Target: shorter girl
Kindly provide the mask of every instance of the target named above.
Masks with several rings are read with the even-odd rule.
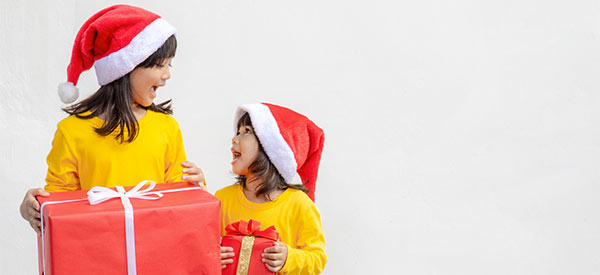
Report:
[[[319,213],[313,201],[319,164],[324,140],[323,131],[306,117],[291,110],[280,106],[265,103],[243,105],[238,108],[234,120],[236,134],[232,140],[232,171],[237,175],[237,183],[217,191],[215,195],[222,201],[221,232],[225,236],[225,226],[240,220],[260,220],[262,230],[274,225],[282,239],[274,245],[264,250],[262,260],[270,271],[294,274],[316,274],[322,271],[328,259],[324,251],[325,241]],[[221,247],[222,269],[233,262],[234,253],[231,247]],[[290,184],[298,175],[305,184]]]

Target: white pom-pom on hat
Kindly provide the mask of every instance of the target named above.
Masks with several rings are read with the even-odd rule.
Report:
[[[70,82],[63,82],[65,83],[60,83],[58,87],[58,93],[60,98],[63,103],[68,104],[74,102],[79,96],[79,89]]]

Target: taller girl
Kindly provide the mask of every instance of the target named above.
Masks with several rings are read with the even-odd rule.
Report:
[[[47,158],[48,168],[45,190],[49,192],[89,189],[96,186],[134,185],[143,180],[152,180],[158,182],[168,182],[182,179],[198,184],[204,179],[202,172],[194,165],[186,161],[181,132],[177,122],[171,116],[170,100],[157,105],[153,102],[157,91],[171,77],[170,68],[177,46],[174,28],[158,15],[140,8],[124,5],[115,5],[100,11],[86,21],[76,36],[70,63],[67,69],[68,82],[59,85],[59,96],[64,103],[74,102],[78,97],[77,81],[81,73],[94,65],[100,89],[85,100],[63,109],[69,116],[58,123],[51,150]],[[39,206],[34,196],[48,194],[40,188],[28,190],[21,206],[21,214],[35,230],[39,231]],[[184,172],[192,175],[183,176]]]

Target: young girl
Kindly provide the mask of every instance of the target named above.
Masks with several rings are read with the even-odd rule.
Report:
[[[324,237],[319,213],[314,203],[314,191],[324,138],[323,131],[306,117],[291,110],[280,106],[265,103],[243,105],[238,108],[234,121],[236,133],[232,140],[232,170],[237,175],[237,183],[217,191],[215,195],[222,201],[221,230],[224,236],[226,226],[237,221],[253,219],[261,222],[261,230],[274,225],[282,239],[273,246],[265,249],[262,260],[270,271],[293,274],[316,274],[322,272],[327,260],[324,248]],[[233,262],[234,253],[232,247],[221,247],[222,269]],[[291,184],[298,175],[305,184]]]
[[[89,189],[94,186],[134,185],[143,180],[152,180],[158,182],[170,182],[182,179],[197,184],[204,181],[203,172],[192,163],[186,161],[181,132],[177,123],[171,116],[170,100],[157,105],[153,103],[157,91],[170,77],[170,68],[177,46],[174,28],[158,15],[140,8],[124,5],[115,5],[98,12],[86,21],[77,34],[67,72],[69,82],[59,85],[59,94],[63,103],[71,103],[77,99],[78,91],[75,86],[81,73],[94,65],[100,88],[97,92],[80,102],[63,109],[69,116],[58,123],[51,150],[47,158],[48,168],[45,190],[39,188],[28,190],[20,208],[21,214],[39,234],[39,205],[35,198],[36,195],[48,195],[46,191],[51,192]]]

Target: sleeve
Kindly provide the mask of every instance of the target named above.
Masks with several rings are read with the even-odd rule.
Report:
[[[48,192],[73,191],[81,189],[78,173],[78,163],[76,155],[70,146],[69,141],[58,127],[53,140],[51,150],[47,157],[48,171],[47,170],[46,183],[44,189]]]
[[[280,273],[285,274],[291,273],[296,274],[318,274],[322,272],[327,261],[327,257],[325,253],[325,240],[319,213],[315,205],[310,201],[311,206],[307,209],[301,210],[301,224],[297,227],[299,231],[297,243],[295,245],[291,244],[285,244],[288,248],[288,253],[286,262]]]
[[[182,168],[180,164],[186,160],[185,150],[184,150],[182,134],[178,124],[173,118],[174,125],[175,123],[175,128],[170,138],[165,158],[165,182],[172,182],[181,181],[181,177],[183,176]]]

